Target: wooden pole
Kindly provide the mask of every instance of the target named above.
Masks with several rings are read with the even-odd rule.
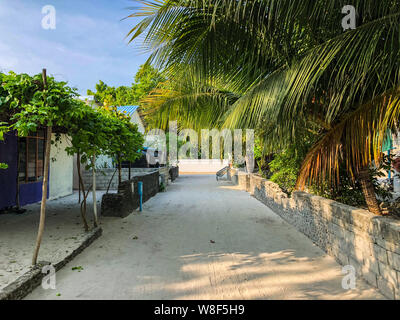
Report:
[[[96,157],[94,154],[92,158],[93,164],[93,169],[92,167],[93,177],[93,186],[92,190],[93,198],[94,219],[94,226],[97,227],[98,227],[99,223],[98,225],[97,205],[96,194],[96,168],[95,170]]]
[[[36,244],[32,260],[32,265],[36,265],[39,251],[44,230],[45,220],[45,215],[47,195],[48,182],[49,170],[50,154],[51,142],[52,126],[47,126],[46,143],[45,156],[44,171],[42,187],[42,197],[40,213],[40,219],[38,233],[37,237]],[[47,87],[47,82],[46,69],[43,69],[42,75],[43,79],[44,89],[48,88]]]

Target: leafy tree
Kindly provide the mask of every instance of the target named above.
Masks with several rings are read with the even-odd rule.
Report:
[[[4,133],[15,130],[19,136],[26,136],[40,128],[47,127],[48,142],[46,146],[45,175],[43,182],[43,196],[38,237],[33,261],[35,265],[43,231],[45,215],[47,172],[46,167],[49,163],[50,146],[52,127],[57,132],[67,132],[71,139],[71,145],[65,149],[71,154],[78,153],[82,154],[82,162],[86,164],[88,168],[94,167],[94,156],[100,154],[114,154],[118,151],[123,158],[135,160],[139,155],[139,151],[143,141],[142,135],[137,131],[137,127],[129,122],[128,118],[121,114],[116,114],[105,109],[96,110],[88,106],[78,99],[76,90],[71,88],[64,82],[58,82],[52,77],[47,77],[45,73],[33,76],[25,74],[16,74],[12,72],[8,74],[0,73],[0,119],[2,123],[0,127],[0,139]],[[82,214],[85,230],[89,230],[85,217],[86,211],[82,210]],[[55,143],[59,141],[61,135],[57,133]],[[84,204],[86,209],[86,196]]]
[[[153,90],[158,86],[166,81],[165,76],[160,72],[149,64],[141,65],[138,71],[135,76],[135,83],[132,84],[132,88],[134,93],[134,95],[138,102],[149,94]]]
[[[78,168],[82,164],[88,170],[93,170],[95,175],[96,166],[95,157],[99,155],[107,155],[113,157],[117,156],[120,161],[135,161],[140,155],[139,151],[143,144],[144,140],[142,135],[138,130],[137,125],[131,123],[129,118],[121,113],[116,113],[110,108],[99,108],[95,110],[85,104],[82,110],[84,110],[84,117],[78,122],[71,125],[69,132],[71,136],[71,147],[67,147],[67,152],[72,155],[77,153]],[[85,220],[86,206],[86,198],[85,189],[81,175],[78,169],[79,182],[84,195],[82,206],[82,216],[84,220],[85,229],[89,229]],[[121,183],[121,177],[118,182]]]
[[[180,81],[185,73],[193,73],[199,81],[193,82],[191,91],[195,92],[205,84],[210,82],[239,96],[236,102],[227,100],[215,113],[227,108],[222,126],[233,128],[248,128],[263,129],[266,150],[274,152],[291,146],[304,129],[314,132],[315,142],[305,157],[298,176],[296,187],[301,190],[307,185],[324,185],[328,183],[333,189],[339,185],[339,171],[343,166],[352,182],[360,181],[369,210],[377,214],[381,213],[374,191],[369,172],[372,161],[378,164],[382,161],[381,145],[387,128],[397,129],[400,110],[399,78],[400,61],[398,54],[400,46],[400,1],[384,0],[325,1],[305,0],[274,0],[240,1],[167,0],[155,3],[145,0],[141,9],[130,16],[143,18],[131,31],[132,40],[144,33],[143,47],[152,53],[150,59],[159,68],[167,70],[169,81],[175,83]],[[349,4],[355,5],[358,12],[357,29],[344,32],[339,23],[342,19],[341,8]],[[197,121],[200,107],[207,110],[209,104],[201,105],[194,100],[188,108],[193,123]],[[164,115],[172,114],[185,107],[174,102],[175,107],[167,110]]]
[[[22,74],[18,75],[12,72],[7,75],[0,72],[0,113],[4,124],[1,128],[2,134],[9,131],[16,131],[19,136],[25,136],[41,127],[47,128],[47,135],[48,139],[46,143],[45,150],[44,173],[39,228],[34,252],[32,260],[32,264],[36,264],[44,228],[47,193],[48,174],[52,128],[68,127],[69,123],[82,115],[80,108],[80,103],[74,99],[76,95],[73,89],[67,87],[65,82],[57,82],[51,77],[46,77],[46,72],[44,69],[42,74],[36,75],[32,77],[26,74]]]
[[[109,86],[101,80],[96,85],[96,91],[87,90],[87,94],[94,96],[95,100],[104,106],[138,105],[142,99],[150,93],[159,84],[166,80],[158,70],[148,64],[143,64],[139,69],[135,76],[134,83],[132,83],[131,87],[126,86],[114,87]]]

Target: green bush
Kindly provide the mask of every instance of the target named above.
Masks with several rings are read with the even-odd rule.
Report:
[[[273,159],[269,164],[270,171],[272,174],[270,180],[278,184],[283,191],[289,194],[294,190],[296,183],[298,174],[304,158],[308,150],[308,143],[304,143],[303,145],[293,145],[288,148],[280,153],[276,154]]]
[[[307,143],[301,147],[293,145],[282,152],[275,155],[274,159],[269,164],[272,174],[270,180],[278,184],[283,191],[289,194],[294,191],[296,182],[301,165],[307,151]],[[339,183],[334,187],[325,183],[321,185],[313,185],[308,187],[310,192],[323,197],[327,198],[349,205],[359,207],[365,207],[366,205],[360,182],[356,179],[354,182],[348,174],[344,165],[341,164],[339,174]],[[382,164],[378,167],[370,169],[370,176],[379,200],[386,201],[391,198],[391,193],[387,190],[379,183],[378,179],[382,177],[390,168],[391,157],[385,155]]]

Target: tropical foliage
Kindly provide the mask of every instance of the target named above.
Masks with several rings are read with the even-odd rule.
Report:
[[[129,160],[135,160],[139,155],[139,151],[143,141],[143,137],[124,115],[103,110],[96,110],[77,99],[77,91],[71,88],[64,82],[58,82],[52,77],[47,77],[44,69],[42,74],[32,76],[10,72],[9,74],[0,73],[0,138],[3,139],[4,133],[15,132],[19,136],[26,136],[30,133],[35,132],[40,128],[47,128],[47,138],[44,166],[44,172],[48,172],[52,133],[56,133],[55,143],[60,140],[60,133],[66,133],[70,138],[71,145],[65,150],[71,154],[78,153],[78,161],[86,162],[88,167],[95,166],[95,154],[112,154],[117,153]],[[32,263],[36,265],[44,228],[48,174],[46,173],[43,180],[43,192],[41,206],[39,228]],[[88,231],[89,227],[86,218],[86,193],[81,208],[81,213],[85,231]],[[97,209],[96,207],[94,223],[97,227]],[[80,176],[80,183],[83,187],[82,180]],[[88,159],[92,159],[91,163]]]
[[[143,137],[138,131],[137,126],[131,123],[129,118],[120,113],[116,113],[102,108],[94,109],[77,99],[78,95],[75,89],[69,88],[65,82],[58,82],[52,77],[47,77],[47,86],[44,86],[41,74],[30,76],[26,74],[16,74],[12,72],[8,74],[0,73],[0,120],[2,124],[0,128],[0,138],[5,132],[15,131],[20,136],[25,136],[43,127],[52,126],[55,133],[55,144],[60,140],[60,133],[66,133],[70,140],[70,146],[66,147],[66,151],[70,154],[79,154],[82,163],[89,169],[95,166],[92,160],[94,155],[113,155],[118,154],[122,160],[135,161],[140,155],[139,151],[144,141]],[[85,229],[89,229],[83,212],[83,217]]]
[[[399,82],[400,68],[400,0],[356,0],[348,1],[296,0],[182,0],[146,1],[130,16],[143,18],[130,32],[131,40],[141,39],[143,47],[151,52],[150,60],[159,68],[165,70],[172,88],[161,93],[153,103],[155,115],[159,115],[161,124],[171,117],[195,126],[203,121],[218,127],[241,128],[255,128],[262,132],[266,152],[278,152],[296,143],[296,139],[306,130],[316,138],[303,160],[297,179],[296,187],[302,189],[308,185],[340,189],[340,170],[344,170],[352,182],[360,181],[369,209],[375,213],[380,213],[369,175],[371,163],[379,164],[382,160],[381,146],[387,129],[397,130],[400,108]],[[342,9],[345,5],[353,5],[357,11],[357,29],[344,31],[341,24],[343,18]]]
[[[88,90],[86,94],[94,96],[96,102],[104,106],[115,106],[138,105],[142,99],[158,86],[160,87],[166,80],[164,76],[155,68],[148,64],[143,64],[139,69],[135,76],[134,82],[130,87],[128,86],[113,87],[109,86],[101,80],[99,82],[95,87],[96,91]],[[142,108],[142,112],[146,114],[145,108]]]

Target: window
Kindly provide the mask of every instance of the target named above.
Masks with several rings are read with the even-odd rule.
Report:
[[[45,135],[44,130],[38,130],[37,132],[30,135],[26,137],[18,139],[18,145],[19,163],[18,178],[21,183],[27,183],[41,181],[43,180],[44,169]]]

